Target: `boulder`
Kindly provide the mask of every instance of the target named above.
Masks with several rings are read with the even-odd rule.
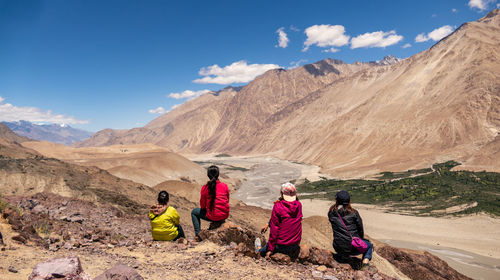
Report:
[[[276,253],[271,255],[271,259],[276,262],[280,264],[289,264],[291,261],[291,257],[285,254],[280,253]]]
[[[245,229],[231,222],[226,222],[216,229],[212,230],[201,230],[198,236],[199,240],[209,240],[217,244],[222,245],[229,245],[233,242],[238,244],[238,251],[246,255],[255,252],[254,243],[257,237],[264,241],[262,245],[265,245],[265,237],[261,234],[257,234],[249,229]]]
[[[49,280],[53,279],[76,280],[91,280],[90,276],[83,271],[79,258],[75,256],[69,256],[69,257],[53,259],[43,263],[38,264],[34,269],[31,275],[29,276],[28,280]]]
[[[303,262],[308,262],[310,258],[310,247],[307,245],[300,245],[300,250],[298,258],[299,262],[305,263]]]
[[[22,219],[19,213],[15,210],[11,208],[7,208],[3,210],[2,214],[3,218],[8,220],[8,222],[11,226],[13,230],[18,230],[22,229],[23,226]]]
[[[386,259],[406,275],[412,279],[431,279],[442,280],[446,279],[451,280],[470,280],[471,278],[461,274],[449,266],[446,262],[427,252],[421,252],[404,249],[399,249],[388,245],[383,246],[378,248],[377,253]]]
[[[107,270],[102,274],[96,277],[94,280],[144,280],[144,278],[135,270],[134,269],[127,266],[125,265],[119,264],[117,265],[116,265],[112,268]]]
[[[338,267],[338,263],[334,260],[333,253],[330,251],[314,247],[310,249],[309,253],[310,255],[308,260],[307,258],[307,261],[313,264],[321,265],[325,265],[327,267]]]
[[[25,244],[27,241],[25,237],[21,235],[16,235],[12,237],[12,240],[16,241],[20,243]]]

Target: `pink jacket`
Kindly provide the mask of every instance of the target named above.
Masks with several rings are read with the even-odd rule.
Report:
[[[270,223],[270,232],[267,251],[274,251],[276,244],[281,245],[299,245],[301,240],[302,231],[302,227],[301,223],[303,215],[302,214],[302,204],[298,201],[289,202],[284,200],[280,200],[275,203],[272,212]]]
[[[208,186],[204,185],[201,190],[200,204],[200,208],[208,210],[206,214],[207,218],[213,221],[219,221],[224,220],[228,218],[230,209],[229,204],[229,190],[226,184],[221,182],[217,179],[216,188],[216,197],[215,199],[214,208],[210,210],[210,198]]]

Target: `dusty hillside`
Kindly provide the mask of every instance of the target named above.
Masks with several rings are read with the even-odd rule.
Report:
[[[498,45],[500,38],[500,16],[497,8],[478,21],[467,23],[429,49],[407,59],[388,66],[360,63],[349,65],[333,60],[326,60],[292,70],[272,70],[257,78],[237,93],[217,96],[202,96],[155,120],[145,127],[121,132],[101,132],[80,145],[101,145],[126,141],[131,137],[136,141],[148,141],[182,152],[214,152],[236,154],[271,154],[285,159],[302,161],[319,165],[326,171],[339,176],[361,176],[387,170],[402,170],[426,166],[435,162],[451,159],[462,161],[467,168],[500,171],[499,157],[490,157],[491,151],[497,152],[495,140],[500,130],[500,55]],[[161,128],[169,132],[150,138],[146,137]],[[107,141],[96,141],[104,137]]]
[[[126,145],[118,145],[106,147],[92,148],[74,148],[58,144],[47,142],[24,142],[22,145],[37,151],[45,156],[59,159],[67,162],[85,166],[95,166],[108,171],[111,174],[120,178],[128,179],[152,187],[161,182],[168,180],[186,180],[195,182],[202,185],[206,180],[206,171],[202,167],[175,153],[169,152],[164,148],[150,144]]]

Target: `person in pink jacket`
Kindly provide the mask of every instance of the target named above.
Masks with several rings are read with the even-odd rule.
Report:
[[[281,197],[274,204],[271,217],[269,224],[270,233],[267,245],[259,250],[261,256],[269,256],[274,253],[281,253],[289,255],[293,259],[297,257],[300,250],[300,244],[302,232],[302,206],[296,195],[296,189],[294,185],[290,183],[286,183],[281,186]]]
[[[219,175],[219,171],[218,167],[213,165],[207,169],[207,175],[209,179],[206,185],[203,186],[201,190],[200,204],[200,208],[193,209],[191,213],[195,235],[198,236],[201,226],[201,219],[212,222],[218,222],[223,223],[228,218],[230,209],[229,204],[229,190],[227,185],[218,180]]]

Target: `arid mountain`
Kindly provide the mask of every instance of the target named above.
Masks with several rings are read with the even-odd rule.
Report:
[[[68,163],[54,158],[47,158],[28,148],[22,146],[12,139],[25,140],[27,139],[17,136],[5,126],[0,126],[0,186],[0,196],[11,195],[17,196],[32,195],[41,192],[52,193],[68,197],[77,197],[81,199],[97,203],[110,204],[127,212],[134,213],[143,211],[144,205],[151,203],[155,195],[149,187],[127,180],[121,179],[110,174],[106,171],[95,167],[86,167]]]
[[[111,174],[120,178],[126,179],[152,187],[163,181],[170,180],[182,180],[199,184],[205,183],[206,179],[206,173],[205,169],[182,156],[175,153],[170,152],[164,148],[149,144],[125,145],[118,145],[105,147],[91,148],[74,148],[62,145],[43,141],[45,142],[24,142],[22,146],[35,150],[45,156],[62,160],[67,162],[84,166],[95,166],[108,171]]]
[[[90,132],[73,128],[67,125],[51,124],[41,124],[43,125],[34,124],[30,122],[21,120],[17,122],[3,122],[3,124],[7,126],[15,133],[22,136],[28,137],[34,140],[43,141],[47,141],[61,144],[70,145],[76,142],[89,138],[93,134]]]
[[[488,155],[492,148],[497,153],[495,141],[500,131],[500,50],[497,45],[500,40],[500,16],[497,8],[478,21],[467,23],[429,49],[397,63],[385,66],[366,63],[345,64],[336,60],[329,59],[290,70],[271,70],[258,77],[239,92],[229,90],[220,92],[217,96],[208,94],[190,101],[143,127],[125,131],[102,130],[80,146],[141,143],[153,143],[183,153],[269,154],[282,158],[320,165],[326,171],[338,176],[362,176],[388,170],[405,170],[449,159],[459,160],[472,169],[476,163],[486,170],[500,171],[499,159]]]
[[[13,132],[6,126],[0,123],[0,157],[19,158],[23,158],[29,155],[38,155],[35,151],[22,147],[19,143],[27,141],[31,141],[31,139],[24,137],[18,135]]]
[[[98,132],[89,139],[78,144],[78,146],[101,146],[119,144],[152,143],[169,148],[175,151],[197,151],[202,147],[212,142],[215,135],[222,134],[233,139],[226,139],[230,142],[251,135],[268,117],[282,109],[291,103],[329,84],[333,81],[349,75],[357,71],[370,67],[369,63],[346,64],[338,60],[327,59],[314,64],[307,65],[291,70],[278,69],[269,71],[258,77],[248,85],[240,89],[229,87],[214,93],[209,93],[187,102],[168,113],[154,120],[144,127],[127,130],[114,130],[108,129]]]

